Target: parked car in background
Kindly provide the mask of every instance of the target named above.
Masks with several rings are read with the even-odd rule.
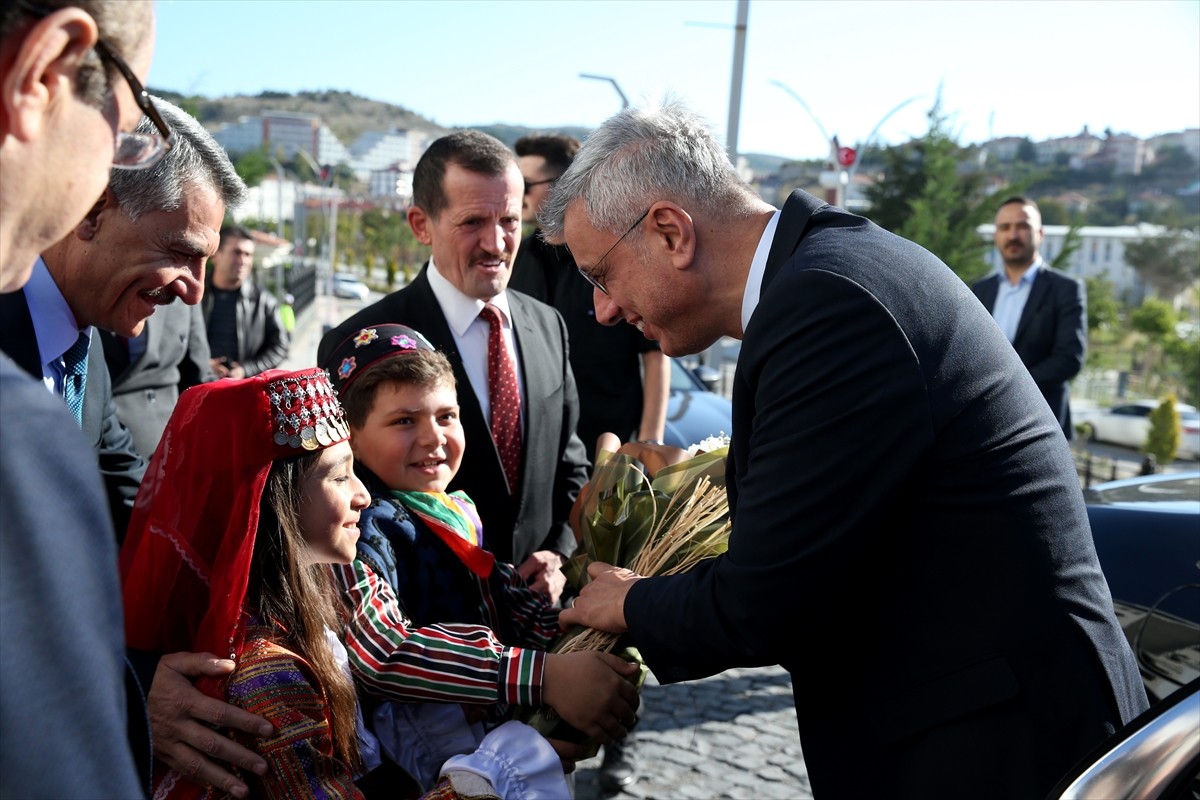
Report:
[[[1097,484],[1084,492],[1098,558],[1112,593],[1117,617],[1130,642],[1152,704],[1200,677],[1200,471],[1148,476]]]
[[[332,290],[335,297],[350,299],[355,299],[365,302],[369,297],[370,289],[358,279],[348,273],[334,273],[332,283]]]
[[[1112,443],[1139,449],[1145,444],[1150,428],[1149,415],[1160,404],[1156,400],[1141,400],[1115,406],[1105,410],[1087,414],[1086,421],[1091,427],[1092,440]],[[1180,416],[1181,432],[1178,457],[1200,459],[1200,413],[1195,406],[1177,403],[1176,408]]]
[[[716,380],[716,372],[705,367],[690,368],[676,359],[671,359],[670,390],[663,443],[677,447],[686,448],[711,436],[732,435],[732,406],[730,401],[714,391]]]

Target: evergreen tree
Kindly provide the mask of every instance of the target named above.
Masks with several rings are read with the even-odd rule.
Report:
[[[988,270],[983,256],[991,245],[977,233],[978,226],[990,220],[992,210],[985,203],[984,174],[972,171],[960,171],[962,149],[952,135],[939,97],[928,114],[930,129],[923,138],[884,151],[884,178],[866,190],[871,206],[868,216],[880,226],[923,246],[943,261],[966,282],[974,281]]]

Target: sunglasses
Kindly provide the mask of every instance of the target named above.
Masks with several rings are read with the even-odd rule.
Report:
[[[535,187],[541,185],[553,183],[558,180],[557,175],[556,177],[537,181],[524,180],[524,194],[528,195],[534,186]]]

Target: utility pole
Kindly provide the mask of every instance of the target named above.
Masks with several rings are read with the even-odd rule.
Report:
[[[749,0],[738,0],[735,31],[728,120],[727,125],[727,151],[731,162],[736,170],[738,163],[738,143],[741,99],[748,23]]]

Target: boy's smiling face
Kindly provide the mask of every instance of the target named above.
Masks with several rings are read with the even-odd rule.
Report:
[[[376,387],[373,405],[362,427],[351,427],[351,443],[355,456],[392,490],[434,492],[444,491],[459,469],[465,441],[460,419],[456,391],[448,379],[431,386],[386,381]]]

